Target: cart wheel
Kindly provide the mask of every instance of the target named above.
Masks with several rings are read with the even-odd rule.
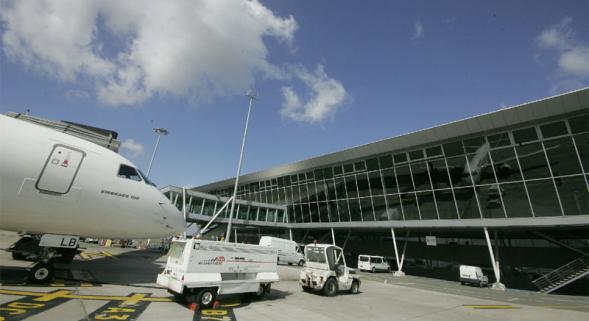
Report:
[[[303,266],[305,262],[304,260],[300,260],[298,263],[298,266]]]
[[[37,284],[45,283],[49,283],[53,279],[54,275],[54,268],[52,264],[39,262],[33,266],[29,273],[29,282]]]
[[[359,284],[357,280],[354,280],[352,283],[350,290],[349,289],[350,294],[358,294],[359,292]]]
[[[373,266],[371,272],[374,273],[376,272],[376,268],[374,267]]]
[[[332,278],[329,278],[325,283],[323,289],[323,293],[325,296],[332,297],[336,295],[338,291],[338,285],[336,280]]]
[[[208,308],[212,306],[215,301],[216,296],[216,292],[217,292],[215,288],[206,288],[204,289],[203,289],[197,294],[196,299],[196,303],[202,308]]]

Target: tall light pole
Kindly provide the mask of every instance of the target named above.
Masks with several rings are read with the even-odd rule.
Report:
[[[250,116],[252,107],[253,101],[257,99],[256,94],[252,91],[247,92],[247,96],[249,100],[249,104],[244,131],[241,148],[238,166],[235,181],[231,206],[229,215],[229,219],[225,241],[229,242],[231,234],[232,221],[235,205],[236,196],[238,187],[239,179],[243,157],[245,143],[248,129]]]
[[[153,128],[154,132],[158,135],[154,149],[152,155],[151,159],[149,163],[148,168],[146,175],[148,177],[149,177],[152,166],[157,150],[160,140],[162,135],[167,135],[169,131],[163,128]]]

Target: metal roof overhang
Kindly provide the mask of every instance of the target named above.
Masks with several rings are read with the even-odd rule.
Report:
[[[488,132],[503,128],[507,129],[511,127],[520,126],[540,120],[571,113],[589,110],[589,86],[579,90],[530,102],[469,118],[414,132],[391,138],[296,162],[241,176],[240,183],[244,184],[317,168],[374,155],[417,148],[425,145],[447,141],[460,137]],[[232,178],[192,188],[192,190],[207,191],[226,187],[233,184],[235,178]]]

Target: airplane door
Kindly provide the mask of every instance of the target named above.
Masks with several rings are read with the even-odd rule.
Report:
[[[79,169],[85,154],[84,152],[73,148],[62,145],[55,145],[45,164],[45,165],[37,181],[36,186],[38,190],[52,193],[63,194],[68,193],[71,187]]]

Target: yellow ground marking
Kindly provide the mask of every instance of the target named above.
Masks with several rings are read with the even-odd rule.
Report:
[[[118,258],[110,253],[111,252],[105,251],[100,252],[106,257],[110,257],[114,259],[118,260]]]
[[[65,285],[65,281],[62,279],[56,279],[55,282],[50,284],[51,287],[64,287]]]
[[[521,307],[514,306],[510,305],[463,305],[466,307],[476,309],[521,309]]]
[[[220,304],[220,307],[226,308],[235,307],[239,306],[241,303],[240,301],[236,301],[234,302],[229,302]]]
[[[146,297],[146,295],[144,294],[135,294],[131,296],[128,299],[120,304],[123,306],[130,305],[134,305]]]
[[[87,282],[83,281],[85,282],[81,282],[80,286],[83,287],[92,287],[94,286],[91,282]]]
[[[56,298],[78,299],[83,300],[92,300],[115,301],[134,302],[144,301],[155,302],[173,302],[173,298],[163,297],[138,297],[138,294],[131,296],[117,296],[95,295],[84,295],[72,294],[72,291],[64,290],[57,291],[53,293],[25,291],[11,290],[0,289],[0,294],[23,296],[34,296],[39,297],[33,300],[43,302],[52,300]],[[139,296],[143,296],[140,293]]]
[[[113,259],[118,260],[119,258],[107,251],[93,252],[88,251],[84,251],[79,254],[82,259],[87,260],[92,260],[90,259],[105,257],[109,257]]]

